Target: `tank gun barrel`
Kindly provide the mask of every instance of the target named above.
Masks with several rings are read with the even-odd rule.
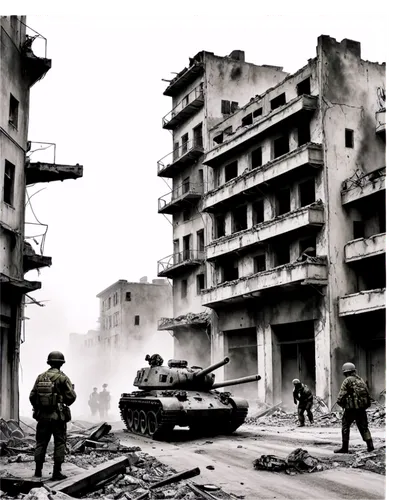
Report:
[[[240,378],[234,379],[229,380],[227,381],[215,383],[212,387],[212,389],[217,389],[217,388],[230,386],[257,381],[261,379],[261,375],[251,375],[253,376],[248,376]]]
[[[202,377],[213,371],[218,368],[228,363],[229,363],[229,357],[225,357],[224,359],[209,366],[195,373],[194,377],[197,379],[197,378]]]

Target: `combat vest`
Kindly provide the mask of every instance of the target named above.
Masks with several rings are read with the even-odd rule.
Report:
[[[56,388],[55,382],[61,377],[62,373],[55,373],[49,374],[47,371],[39,376],[36,383],[37,403],[37,409],[42,410],[48,413],[55,411],[59,408],[58,404],[59,404],[61,400]]]
[[[343,402],[343,408],[350,409],[365,409],[371,407],[371,400],[369,392],[367,387],[365,383],[362,378],[357,375],[352,375],[345,380],[347,393],[344,397]]]

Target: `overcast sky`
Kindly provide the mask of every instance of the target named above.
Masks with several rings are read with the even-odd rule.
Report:
[[[117,15],[29,15],[26,23],[47,38],[47,56],[52,59],[52,68],[45,77],[31,89],[29,140],[57,143],[57,163],[84,165],[84,177],[78,180],[35,185],[30,193],[46,188],[31,199],[37,219],[49,226],[43,254],[53,257],[53,267],[42,270],[38,279],[36,271],[28,274],[27,279],[42,281],[42,289],[31,295],[44,302],[45,308],[31,305],[26,308],[26,342],[22,348],[22,367],[33,352],[44,357],[50,349],[63,349],[69,332],[83,333],[96,326],[99,313],[97,293],[119,279],[134,281],[145,275],[151,279],[156,277],[158,260],[172,253],[172,226],[157,210],[157,198],[170,190],[166,183],[156,175],[156,161],[172,150],[171,134],[161,128],[161,117],[171,109],[171,98],[161,95],[167,84],[162,79],[170,79],[189,64],[187,59],[203,49],[224,57],[236,49],[244,50],[248,62],[283,66],[285,71],[294,72],[316,55],[317,37],[322,34],[333,36],[339,41],[346,37],[361,42],[362,59],[380,62],[386,61],[386,28],[375,21],[376,17],[354,17],[312,16],[313,9],[305,9],[302,16],[267,16],[264,10],[237,8],[234,2],[228,10],[211,9],[212,3],[176,2],[176,8],[167,8],[173,4],[166,2],[156,6],[150,3],[137,13],[127,11]],[[38,40],[33,47],[37,55],[41,55],[42,46]],[[26,220],[34,223],[34,217],[28,206]],[[40,153],[33,153],[32,161],[40,159]]]

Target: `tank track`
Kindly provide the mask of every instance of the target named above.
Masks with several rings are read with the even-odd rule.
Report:
[[[142,398],[135,398],[130,400],[122,399],[119,403],[121,418],[125,424],[127,430],[133,434],[150,437],[154,439],[166,439],[171,433],[179,418],[180,411],[163,411],[161,402],[157,400],[150,400]]]

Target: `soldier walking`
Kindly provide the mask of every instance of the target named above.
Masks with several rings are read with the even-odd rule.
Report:
[[[95,417],[97,413],[99,410],[99,394],[97,391],[97,387],[93,388],[93,392],[90,394],[88,404],[90,408],[92,417]]]
[[[33,407],[33,418],[37,420],[36,437],[36,444],[34,456],[36,464],[35,473],[35,477],[41,477],[43,465],[45,458],[47,447],[52,435],[54,438],[54,465],[52,479],[57,481],[67,478],[61,471],[62,465],[64,461],[66,448],[66,432],[67,422],[71,420],[71,414],[69,406],[73,404],[76,399],[76,395],[73,385],[70,380],[60,369],[65,362],[64,355],[60,352],[54,351],[49,354],[47,361],[51,368],[38,376],[29,397],[31,403]]]
[[[108,411],[110,407],[110,395],[109,391],[107,391],[108,384],[103,384],[103,389],[99,394],[99,409],[100,417],[101,419],[108,418]]]
[[[350,426],[355,421],[362,438],[366,442],[368,451],[374,451],[373,443],[368,426],[368,420],[366,410],[371,404],[371,398],[367,387],[363,379],[356,374],[356,369],[354,364],[348,362],[343,365],[342,369],[345,379],[342,384],[337,400],[338,405],[342,407],[344,411],[342,418],[342,448],[333,451],[336,453],[349,453]]]
[[[293,395],[295,406],[298,401],[298,411],[299,427],[305,426],[305,421],[304,412],[306,412],[309,420],[312,425],[313,423],[313,415],[311,410],[313,403],[313,395],[310,389],[298,379],[294,379],[292,382],[294,386]]]

